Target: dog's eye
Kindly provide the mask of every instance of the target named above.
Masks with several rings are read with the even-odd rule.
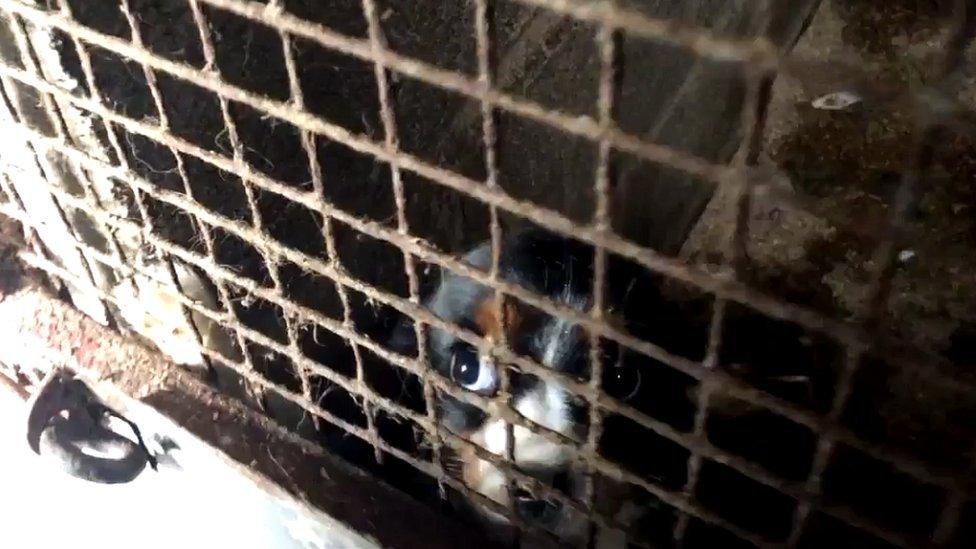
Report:
[[[640,371],[632,365],[615,365],[604,370],[603,388],[606,393],[620,400],[627,401],[636,396],[639,391],[642,379]]]
[[[466,344],[461,344],[456,347],[452,356],[450,372],[452,379],[461,386],[471,391],[483,394],[491,394],[498,388],[498,377],[496,369],[490,362],[481,360],[476,348]]]

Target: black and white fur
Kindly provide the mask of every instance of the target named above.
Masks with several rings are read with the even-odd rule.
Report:
[[[493,289],[444,269],[436,286],[423,302],[441,319],[475,332],[490,342],[501,336],[501,325],[509,348],[539,364],[585,382],[590,379],[589,333],[565,318],[550,316],[508,297],[502,309],[506,321],[498,322]],[[466,390],[491,398],[498,394],[502,368],[509,372],[511,406],[527,419],[580,443],[587,439],[588,407],[557,380],[529,375],[510,364],[499,364],[489,351],[476,348],[441,330],[429,327],[426,352],[430,364],[440,375]],[[707,343],[711,304],[693,296],[675,297],[662,279],[635,265],[611,256],[607,269],[604,319],[633,336],[663,345],[674,354],[701,360]],[[502,244],[499,277],[585,314],[592,307],[593,249],[569,239],[534,230],[511,234]],[[609,342],[600,342],[601,392],[685,431],[692,429],[696,385],[692,379]],[[801,359],[809,353],[788,343],[795,337],[790,329],[773,329],[763,317],[740,311],[729,335],[724,360],[757,367],[746,372],[752,383],[807,406],[821,400],[791,394],[816,389],[817,365]],[[507,508],[511,504],[522,520],[539,527],[576,546],[587,543],[589,520],[567,507],[516,490],[511,503],[506,476],[471,450],[448,454],[443,465],[472,489]],[[642,431],[612,431],[606,417],[598,447],[603,456],[675,490],[684,484],[686,457],[669,442]],[[515,467],[579,501],[585,478],[571,448],[516,425],[513,429]],[[658,534],[660,503],[639,488],[605,479],[596,490],[599,513],[626,528],[627,532],[599,532],[596,547],[625,547],[627,537],[644,538]],[[439,390],[437,418],[449,430],[496,455],[506,456],[508,424],[505,420]],[[720,393],[713,393],[710,416],[729,416],[747,432],[756,431],[759,444],[776,450],[776,440],[762,438],[766,412],[740,409],[733,398],[725,405]],[[506,518],[466,499],[461,507],[472,508],[504,542],[513,529]],[[492,248],[485,242],[463,255],[464,262],[488,272]],[[396,330],[393,341],[412,339],[412,328],[404,322]],[[783,351],[769,357],[757,352],[772,346]],[[769,384],[789,378],[789,391]]]
[[[592,302],[592,252],[584,246],[537,231],[518,233],[504,241],[499,267],[501,278],[581,312],[587,312]],[[514,311],[506,301],[506,335],[509,347],[543,366],[585,380],[589,370],[589,346],[587,333],[569,320],[520,307]],[[557,380],[545,380],[510,368],[510,390],[513,408],[529,420],[575,440],[586,440],[586,408]],[[493,290],[460,275],[445,271],[426,305],[437,316],[475,332],[489,340],[497,336]],[[431,329],[426,353],[436,371],[466,389],[489,397],[497,393],[502,364],[496,364],[491,356],[440,330]],[[570,497],[578,497],[583,487],[582,475],[573,460],[571,449],[522,427],[513,426],[514,456],[516,467],[566,492]],[[442,393],[439,399],[439,420],[450,430],[497,455],[506,455],[508,422]],[[548,530],[567,541],[582,542],[588,534],[588,520],[561,506],[525,495],[516,497],[515,508],[523,519]],[[498,468],[470,453],[453,456],[453,466],[468,486],[500,504],[509,505],[506,478]],[[468,252],[462,259],[477,268],[488,270],[491,258],[490,244],[485,243]],[[503,517],[483,509],[482,514],[498,527],[508,523]],[[623,387],[622,399],[634,393],[634,387]],[[640,381],[632,373],[619,378]],[[615,368],[611,360],[606,367]]]

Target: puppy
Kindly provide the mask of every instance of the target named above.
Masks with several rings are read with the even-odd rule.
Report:
[[[489,340],[499,341],[503,328],[510,349],[548,368],[584,380],[590,371],[589,337],[586,331],[564,318],[553,317],[508,300],[502,308],[505,319],[499,318],[492,289],[446,270],[426,304],[440,318],[472,331]],[[585,314],[592,305],[593,251],[580,244],[539,231],[515,233],[503,243],[499,266],[501,278]],[[588,413],[584,404],[558,381],[546,379],[509,369],[511,403],[514,409],[531,421],[579,442],[586,439]],[[430,329],[426,350],[432,367],[463,389],[490,398],[500,389],[503,365],[469,344],[441,330]],[[513,426],[514,460],[518,468],[574,498],[582,496],[583,476],[573,459],[572,449],[519,426]],[[507,422],[444,393],[439,396],[439,419],[446,428],[498,456],[506,455]],[[588,521],[571,510],[553,502],[535,498],[523,491],[516,491],[514,507],[520,518],[548,530],[570,543],[583,543],[588,535]],[[473,451],[450,456],[446,465],[472,489],[503,505],[511,505],[505,476],[498,468],[475,456]],[[603,390],[624,401],[638,394],[641,382],[639,370],[618,360],[613,348],[600,349],[604,362]],[[487,242],[468,252],[462,259],[477,268],[488,270],[492,254]],[[607,287],[631,289],[636,278],[616,275]],[[508,521],[495,513],[480,508],[481,513],[499,531]],[[611,314],[621,311],[620,304],[610,304]],[[608,291],[608,295],[622,295],[620,291]]]
[[[445,269],[424,304],[437,316],[494,342],[504,337],[510,349],[550,369],[586,382],[590,377],[590,335],[568,319],[547,315],[509,297],[499,317],[492,289]],[[706,296],[688,294],[637,265],[610,256],[604,300],[606,321],[637,338],[657,343],[676,355],[702,360],[708,339],[712,303]],[[508,370],[512,408],[531,421],[581,444],[587,439],[589,407],[557,380],[540,378],[517,370],[442,330],[430,328],[426,351],[432,368],[463,390],[491,398],[499,393],[504,368]],[[499,277],[577,311],[588,314],[593,302],[593,250],[586,245],[538,230],[513,233],[502,243]],[[689,376],[609,342],[600,341],[601,392],[688,433],[693,428],[697,382]],[[812,404],[790,394],[810,386],[795,379],[807,378],[816,364],[805,359],[806,351],[789,347],[796,335],[753,313],[733,313],[738,322],[728,334],[723,356],[736,375],[739,363],[751,365],[747,377],[759,387],[807,406]],[[569,544],[580,546],[588,541],[590,521],[569,507],[518,489],[511,496],[505,474],[470,450],[444,455],[445,467],[473,490],[506,507],[511,506],[522,521],[549,531]],[[663,487],[679,491],[686,480],[687,451],[673,442],[612,415],[605,417],[598,450],[603,457]],[[641,489],[599,477],[596,487],[596,510],[628,532],[598,531],[596,547],[624,547],[628,538],[650,540],[665,547],[671,540],[674,512]],[[580,501],[586,478],[572,448],[517,425],[512,428],[514,444],[513,456],[517,469]],[[506,456],[508,422],[443,392],[438,392],[438,419],[446,429],[500,457]],[[712,395],[711,417],[725,417],[731,447],[777,448],[775,430],[766,429],[770,413],[721,404],[721,395]],[[501,541],[508,541],[513,529],[506,517],[466,500],[460,503],[487,522],[488,530]],[[485,242],[462,256],[464,261],[487,272],[491,258],[491,246]],[[770,348],[770,340],[785,348],[771,357],[756,356],[756,351]],[[401,324],[398,339],[410,339],[412,332]],[[788,380],[789,392],[769,384]]]

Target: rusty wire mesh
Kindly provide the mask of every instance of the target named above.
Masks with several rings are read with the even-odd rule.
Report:
[[[203,69],[159,55],[145,47],[128,1],[120,1],[127,40],[80,23],[65,1],[55,6],[0,0],[20,56],[0,64],[0,78],[10,113],[3,130],[30,145],[57,205],[62,212],[82,210],[108,235],[106,246],[94,246],[76,234],[71,243],[88,263],[98,262],[125,277],[141,273],[141,266],[124,252],[114,234],[132,231],[167,259],[169,284],[178,285],[174,260],[197,268],[213,281],[220,301],[216,309],[182,293],[176,296],[191,326],[202,317],[229,329],[240,352],[235,358],[202,346],[207,359],[231,369],[261,391],[271,392],[370,444],[378,459],[392,455],[446,486],[464,493],[528,528],[515,514],[471,490],[443,468],[441,450],[467,450],[498,466],[512,481],[590,516],[596,525],[614,527],[614,519],[595,513],[592,484],[581,502],[542,484],[510,462],[513,455],[497,456],[440,426],[436,416],[435,393],[441,392],[499,415],[506,421],[572,447],[574,457],[596,474],[639,486],[678,512],[671,536],[680,544],[693,521],[715,526],[757,546],[800,543],[813,517],[833,517],[896,547],[916,546],[920,539],[897,531],[845,504],[822,498],[820,480],[837,446],[851,448],[939,492],[941,509],[933,531],[924,536],[939,544],[950,541],[974,492],[971,482],[905,452],[863,438],[838,422],[863,356],[876,350],[873,323],[886,301],[904,219],[928,160],[933,120],[919,121],[916,169],[905,177],[886,240],[879,244],[873,287],[874,315],[862,324],[845,323],[754,290],[734,277],[748,231],[749,169],[761,137],[772,78],[790,65],[767,40],[726,39],[707,31],[647,17],[609,2],[517,0],[595,25],[600,69],[596,116],[567,114],[495,88],[492,78],[487,0],[473,2],[477,68],[474,78],[396,53],[384,44],[379,11],[372,0],[362,0],[366,38],[350,37],[290,14],[279,4],[237,0],[187,0],[200,41]],[[600,358],[594,357],[589,381],[553,372],[505,346],[439,319],[422,305],[417,261],[456,272],[496,290],[496,304],[510,298],[586,327],[595,342],[611,340],[691,377],[700,384],[693,427],[687,432],[600,393]],[[744,150],[733,165],[720,165],[626,133],[615,124],[615,67],[623,34],[670,43],[701,56],[745,63],[749,92],[743,112]],[[732,259],[723,274],[705,272],[614,234],[609,218],[610,156],[615,149],[737,190],[738,204]],[[833,401],[826,413],[812,412],[756,388],[716,367],[728,304],[740,305],[832,338],[847,351]],[[598,159],[593,181],[595,213],[589,224],[511,196],[498,185],[495,112],[512,113],[597,144]],[[608,253],[631,260],[651,272],[691,285],[714,297],[706,357],[701,361],[684,358],[604,322],[603,299]],[[534,423],[514,411],[504,397],[488,398],[461,390],[429,369],[424,345],[429,327],[444,331],[494,354],[502,362],[541,378],[557,380],[586,401],[590,411],[587,438],[579,442]],[[396,72],[480,103],[486,177],[480,181],[401,150],[388,79]],[[595,249],[594,306],[581,313],[502,279],[497,271],[502,214],[517,216],[560,235],[582,241]],[[806,480],[792,480],[712,443],[705,432],[710,398],[717,387],[750,403],[770,410],[816,433],[816,448]],[[380,129],[374,136],[356,133],[307,110],[293,44],[298,37],[371,64],[377,88]],[[404,173],[413,173],[488,205],[494,261],[486,273],[412,234],[406,215]],[[280,100],[246,89],[222,77],[205,9],[227,12],[272,29],[281,37],[289,97]],[[389,165],[396,215],[392,226],[357,216],[329,202],[323,190],[329,177],[317,159],[315,136],[322,136]],[[768,539],[696,500],[704,462],[715,462],[782,494],[794,505],[791,528],[781,539]],[[659,486],[599,454],[598,445],[605,413],[622,416],[687,450],[687,478],[678,488]],[[302,189],[251,167],[230,108],[233,101],[298,128],[312,184]],[[214,93],[232,156],[210,150],[176,134],[165,109],[159,74]],[[408,295],[395,295],[347,272],[338,256],[334,222],[395,247],[403,257]],[[151,93],[154,117],[142,118],[115,111],[101,93],[90,55],[95,47],[135,63]],[[351,317],[350,292],[357,292],[413,319],[418,355],[399,355],[358,332]],[[319,215],[325,254],[315,255],[285,245],[266,231],[257,193],[273,194]],[[90,94],[67,89],[46,76],[28,38],[27,25],[56,29],[71,40]],[[186,157],[240,177],[250,223],[232,219],[198,202]],[[30,177],[7,166],[2,183],[2,213],[19,220],[34,237],[22,256],[27,262],[77,286],[95,288],[90,266],[87,279],[46,255],[31,219],[9,179]],[[337,319],[287,295],[276,267],[286,262],[334,282],[343,313]],[[363,373],[366,351],[418,378],[423,387],[424,411],[409,407],[369,386]],[[128,189],[137,209],[134,217],[106,210],[90,185],[74,193],[54,183],[54,162],[64,162],[80,174],[99,173]],[[164,189],[135,172],[123,143],[132,136],[146,137],[172,152],[181,188]],[[303,354],[298,329],[312,322],[351,344],[354,366],[350,376],[342,375]],[[267,285],[221,263],[213,245],[217,229],[258,249],[271,281]],[[377,428],[377,411],[408,420],[425,432],[432,454],[424,460],[382,439]],[[148,200],[182,211],[202,236],[202,249],[193,249],[158,235]],[[100,156],[75,144],[60,117],[70,107],[100,120],[112,154]],[[361,426],[322,407],[314,391],[312,376],[325,379],[361,399],[367,421]],[[242,293],[277,307],[285,321],[285,338],[270,337],[241,318],[234,304]],[[255,344],[289,359],[298,379],[297,389],[272,381],[258,371],[247,349]],[[973,28],[962,1],[958,32],[945,60],[947,78],[955,71]],[[37,96],[52,125],[38,128],[22,105],[25,94]],[[114,294],[94,288],[103,301],[114,302]],[[932,368],[925,376],[943,376]]]

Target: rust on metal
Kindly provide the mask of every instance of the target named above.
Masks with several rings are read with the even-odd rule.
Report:
[[[237,0],[188,0],[205,64],[203,70],[156,54],[146,47],[128,0],[120,1],[130,40],[119,38],[81,24],[64,1],[56,11],[15,0],[0,0],[0,9],[14,20],[23,66],[0,62],[0,78],[6,98],[17,84],[35,89],[55,126],[54,136],[36,130],[16,110],[5,131],[29,144],[40,159],[54,155],[70,164],[124,183],[135,199],[138,220],[121,217],[105,206],[89,184],[79,196],[60,187],[44,165],[37,185],[46,185],[59,207],[84,211],[110,234],[108,252],[73,234],[66,242],[80,254],[126,276],[159,277],[125,255],[114,232],[137,234],[165,258],[165,283],[178,289],[176,299],[189,326],[197,316],[229,330],[242,355],[236,360],[207,348],[198,329],[193,333],[207,361],[230,369],[262,393],[277,395],[303,411],[370,444],[378,464],[388,454],[436,480],[443,494],[448,486],[529,529],[512,509],[485,498],[448,473],[441,451],[463,453],[491,463],[506,475],[511,489],[521,485],[589,516],[599,527],[621,527],[615,519],[595,513],[595,477],[601,475],[638,486],[680,512],[672,530],[673,542],[682,543],[693,519],[724,529],[757,547],[777,545],[705,506],[695,498],[704,460],[715,461],[786,496],[797,505],[787,543],[797,544],[813,512],[826,514],[896,546],[911,547],[918,541],[887,528],[852,507],[822,499],[821,478],[836,447],[841,442],[917,480],[941,489],[947,500],[933,535],[942,543],[956,530],[964,503],[976,497],[974,483],[882,443],[865,440],[839,422],[864,353],[880,350],[873,317],[864,324],[842,321],[768,295],[740,281],[753,185],[748,168],[757,161],[775,72],[790,66],[766,39],[742,40],[636,13],[615,0],[597,2],[517,0],[595,26],[600,75],[595,116],[565,113],[498,89],[494,83],[489,0],[473,2],[476,76],[450,71],[395,52],[385,43],[379,6],[372,0],[361,0],[366,38],[351,37],[284,12],[280,4]],[[745,63],[749,86],[742,114],[742,150],[733,164],[724,165],[630,134],[615,123],[623,35],[632,35],[675,44],[698,56]],[[618,151],[734,189],[738,201],[724,272],[709,273],[614,234],[611,225],[612,152]],[[755,388],[716,367],[723,342],[722,328],[729,304],[742,305],[771,318],[790,321],[833,339],[846,348],[846,359],[828,412],[815,413]],[[499,185],[497,112],[512,113],[596,145],[597,157],[593,178],[594,214],[586,223],[513,196]],[[630,260],[651,272],[696,288],[715,298],[704,360],[690,360],[633,336],[608,321],[605,300],[609,254]],[[546,428],[515,410],[507,394],[509,369],[502,368],[500,395],[493,399],[462,390],[432,371],[425,350],[429,329],[442,330],[533,376],[557,381],[589,405],[586,439],[580,441]],[[446,169],[401,148],[392,91],[394,71],[479,103],[485,171],[484,181]],[[511,215],[594,247],[593,301],[589,310],[580,312],[499,277],[503,215]],[[715,445],[706,434],[712,396],[719,389],[812,430],[818,438],[807,478],[793,480]],[[368,63],[375,82],[381,138],[355,133],[308,110],[302,93],[294,41],[297,37]],[[601,392],[600,341],[608,339],[700,382],[692,428],[687,433]],[[418,175],[489,207],[491,264],[485,272],[411,234],[403,175]],[[288,83],[288,99],[272,98],[231,83],[220,74],[208,10],[220,10],[272,28],[280,41]],[[319,135],[389,165],[395,214],[389,224],[348,213],[326,199],[327,180],[315,149]],[[507,337],[517,320],[510,312],[515,301],[585,327],[590,337],[590,378],[584,381],[552,370],[512,350]],[[598,453],[606,415],[620,415],[689,451],[683,485],[670,489],[648,481]],[[310,177],[309,188],[297,187],[251,168],[231,105],[243,105],[296,127]],[[161,73],[215,94],[230,154],[208,150],[174,133],[157,79]],[[451,270],[493,290],[493,299],[480,314],[482,335],[440,319],[422,304],[420,262]],[[540,482],[515,465],[513,430],[516,426],[570,447],[570,453],[588,472],[585,496],[580,502]],[[335,222],[396,248],[403,260],[406,296],[381,289],[348,273],[338,258]],[[89,49],[96,46],[138,64],[159,117],[140,120],[115,111],[98,90]],[[870,293],[876,318],[888,300],[897,247],[915,198],[911,191],[925,171],[936,134],[927,125],[919,130],[916,166],[906,178],[885,239],[879,244]],[[31,52],[22,22],[54,28],[69,36],[92,93],[87,98],[46,79]],[[507,453],[498,456],[439,425],[435,395],[440,392],[498,415],[507,422]],[[319,214],[324,254],[321,258],[286,246],[270,234],[258,201],[264,192]],[[417,356],[391,351],[357,330],[350,302],[354,292],[412,319]],[[241,177],[250,224],[203,207],[196,197],[184,156]],[[44,225],[31,217],[8,184],[0,212],[21,222],[36,245],[19,253],[24,262],[70,284],[91,289],[107,305],[120,306],[117,297],[97,287],[91,270],[81,277],[45,254],[35,233]],[[160,188],[133,171],[120,140],[129,134],[142,136],[166,148],[174,158],[181,191]],[[291,298],[276,266],[288,262],[335,283],[342,318],[333,318]],[[367,384],[367,352],[420,379],[424,412],[408,407]],[[318,325],[351,345],[354,374],[344,376],[302,354],[299,331],[306,324]],[[100,159],[74,144],[64,127],[58,105],[67,105],[102,120],[117,162]],[[187,213],[203,239],[203,251],[188,249],[155,235],[146,198]],[[269,274],[266,286],[218,262],[212,235],[215,228],[255,247]],[[284,321],[284,342],[270,337],[247,323],[233,303],[236,290],[280,308]],[[431,458],[420,458],[382,439],[379,414],[406,420],[420,428],[431,447]],[[324,379],[360,399],[365,419],[361,426],[326,409],[315,393],[312,377]],[[295,391],[260,374],[247,351],[250,342],[291,359],[300,387]],[[198,268],[215,283],[220,310],[183,294],[173,262]],[[972,14],[968,12],[945,52],[945,79],[951,78],[973,33]],[[92,341],[80,341],[64,353],[87,369]],[[933,367],[920,374],[947,385],[958,382]],[[313,444],[293,438],[281,443],[319,456]],[[160,387],[170,385],[174,368],[158,363]]]

